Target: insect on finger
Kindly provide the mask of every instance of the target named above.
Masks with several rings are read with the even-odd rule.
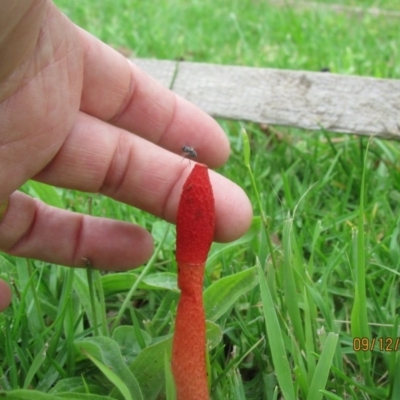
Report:
[[[182,150],[185,154],[186,153],[185,157],[197,158],[197,153],[193,147],[189,146],[182,146]]]
[[[185,154],[184,158],[188,157],[191,158],[197,158],[197,153],[193,147],[189,146],[182,146],[182,150]],[[189,162],[190,164],[190,159]],[[182,163],[182,160],[181,161]]]

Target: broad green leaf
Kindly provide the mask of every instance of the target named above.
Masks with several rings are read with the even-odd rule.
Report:
[[[89,393],[93,394],[100,395],[104,393],[104,388],[100,386],[96,382],[87,379],[82,376],[74,377],[62,379],[58,380],[57,382],[49,391],[50,394],[58,395],[62,394],[66,392],[71,393],[85,393],[83,394]]]
[[[222,278],[212,284],[205,290],[203,295],[206,319],[212,320],[216,320],[229,310],[232,307],[239,297],[247,292],[257,285],[258,281],[256,268],[254,267],[244,271]]]
[[[118,293],[129,291],[136,281],[137,281],[138,277],[136,273],[128,272],[123,273],[116,273],[104,275],[100,278],[102,283],[105,296],[107,296]],[[169,272],[158,273],[154,273],[144,277],[137,287],[140,289],[163,289],[178,292],[177,283],[177,275]]]
[[[117,374],[112,371],[112,369],[105,365],[94,357],[92,356],[84,350],[82,348],[82,351],[97,367],[107,378],[107,379],[115,385],[123,396],[125,400],[133,400],[131,393],[130,393],[128,388],[123,381]]]
[[[149,400],[156,399],[164,384],[164,358],[166,353],[170,359],[172,339],[170,335],[169,337],[145,348],[130,365],[130,370],[135,376],[141,388],[144,399]]]
[[[118,345],[125,363],[129,366],[134,359],[142,350],[142,349],[137,339],[136,334],[135,328],[132,326],[128,326],[124,325],[116,328],[113,333],[112,338]],[[151,344],[151,339],[150,335],[146,332],[142,330],[141,334],[147,346]]]
[[[322,399],[323,395],[321,391],[325,388],[335,352],[338,339],[338,334],[330,332],[327,337],[323,345],[322,351],[316,367],[309,389],[307,396],[307,400],[318,400]]]
[[[120,350],[116,342],[110,338],[104,337],[96,337],[92,338],[88,338],[83,341],[77,343],[77,345],[82,352],[87,356],[118,389],[123,395],[126,400],[136,400],[143,399],[138,383],[134,375],[132,374],[122,358]]]
[[[101,278],[101,280],[105,296],[113,295],[114,294],[129,291],[132,286],[137,280],[137,274],[130,272],[125,272],[123,273],[115,273],[103,275]]]
[[[130,365],[130,370],[135,376],[141,388],[144,399],[149,400],[156,399],[165,384],[165,355],[167,355],[168,359],[171,359],[172,339],[172,335],[171,335],[161,341],[151,345],[142,350],[132,363]],[[216,324],[210,321],[206,321],[206,333],[208,350],[217,346],[222,341],[222,332],[220,327]]]
[[[217,324],[211,321],[206,321],[206,331],[207,345],[209,350],[210,350],[214,348],[221,342],[223,334],[220,326]]]
[[[177,274],[170,272],[159,272],[148,275],[143,278],[142,282],[150,288],[155,289],[162,289],[171,290],[176,292],[180,292],[177,286]]]

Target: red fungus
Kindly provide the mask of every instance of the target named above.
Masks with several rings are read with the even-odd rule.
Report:
[[[203,278],[206,259],[213,239],[215,222],[215,214],[214,199],[207,166],[202,164],[196,164],[184,185],[180,199],[177,215],[177,229],[176,258],[178,266],[178,285],[181,290],[180,299],[178,305],[173,343],[172,360],[172,369],[176,386],[178,400],[204,400],[209,399],[206,370],[206,334],[205,319],[202,295]]]

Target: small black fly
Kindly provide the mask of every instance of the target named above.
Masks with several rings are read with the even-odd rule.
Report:
[[[193,147],[187,146],[182,146],[182,150],[185,154],[186,153],[185,157],[196,158],[197,158],[197,153],[194,149]]]
[[[181,161],[181,163],[184,158],[189,158],[189,165],[190,163],[190,158],[194,158],[193,159],[197,158],[197,153],[194,149],[193,147],[184,145],[186,146],[182,146],[182,150],[185,154]]]

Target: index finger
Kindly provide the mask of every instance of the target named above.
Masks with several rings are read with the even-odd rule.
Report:
[[[80,112],[73,129],[54,158],[34,179],[56,186],[88,192],[97,192],[119,201],[132,205],[174,223],[182,185],[194,164],[177,156],[137,136]],[[246,232],[251,221],[251,205],[244,191],[232,182],[218,174],[210,171],[210,178],[213,184],[216,207],[216,220],[215,239],[219,241],[233,241]]]
[[[120,54],[85,31],[80,30],[85,56],[81,111],[121,127],[165,148],[176,153],[181,153],[181,148],[186,145],[194,148],[197,152],[199,161],[207,164],[212,167],[220,166],[228,160],[230,150],[228,139],[217,122],[204,112],[166,88],[149,76]]]

